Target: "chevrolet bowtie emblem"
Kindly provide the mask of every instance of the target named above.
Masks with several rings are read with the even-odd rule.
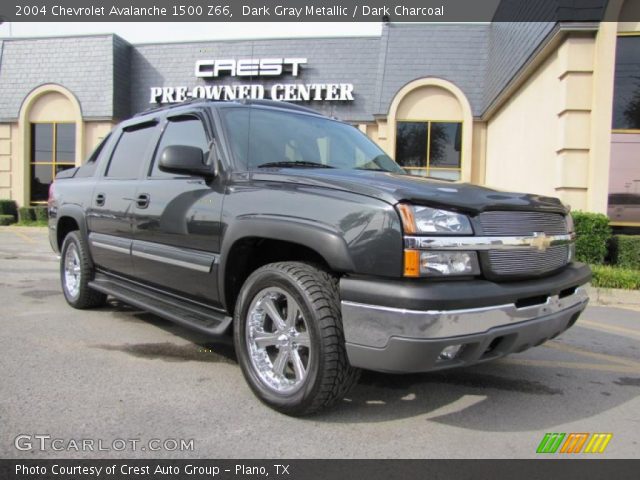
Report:
[[[547,236],[544,232],[533,232],[533,238],[530,243],[531,247],[539,251],[545,252],[544,251],[551,246],[552,240],[551,238]]]

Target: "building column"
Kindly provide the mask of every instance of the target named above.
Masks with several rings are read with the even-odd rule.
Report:
[[[12,180],[11,171],[12,167],[11,163],[12,145],[11,124],[5,123],[0,125],[0,199],[12,199]]]
[[[556,156],[556,176],[555,189],[558,195],[575,209],[588,210],[589,173],[591,161],[592,139],[593,78],[594,74],[594,41],[592,37],[580,35],[567,38],[558,50],[558,74],[560,94],[559,102]]]

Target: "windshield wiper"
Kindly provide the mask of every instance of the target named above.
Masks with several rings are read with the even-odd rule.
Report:
[[[280,161],[278,162],[271,162],[258,165],[258,168],[286,167],[297,168],[295,167],[318,168],[334,168],[334,167],[320,163],[316,162],[306,161]]]

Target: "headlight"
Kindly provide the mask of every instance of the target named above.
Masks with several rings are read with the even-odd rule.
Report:
[[[479,275],[480,271],[477,253],[473,251],[422,251],[407,249],[404,252],[404,277],[422,277],[465,275],[470,276],[475,275]]]
[[[475,275],[480,274],[476,252],[446,252],[430,251],[428,252],[421,252],[420,259],[420,273],[428,276],[437,275]]]
[[[566,229],[568,234],[575,234],[575,229],[573,219],[571,213],[567,213],[565,217]],[[575,242],[571,242],[568,248],[567,263],[572,263],[575,259]]]
[[[574,224],[572,216],[569,212],[565,217],[566,229],[567,227],[567,233],[572,233],[575,231],[574,226]]]
[[[462,214],[434,208],[404,204],[399,204],[398,207],[402,221],[405,233],[412,234],[469,235],[474,234],[468,217]]]

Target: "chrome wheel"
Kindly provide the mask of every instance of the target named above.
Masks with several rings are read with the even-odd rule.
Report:
[[[263,384],[279,394],[290,393],[300,388],[306,378],[310,359],[310,341],[308,327],[300,306],[290,293],[276,287],[270,287],[260,291],[254,298],[247,312],[245,335],[250,360],[253,367]]]
[[[75,298],[79,295],[81,278],[81,270],[80,259],[76,245],[72,243],[69,246],[66,251],[64,261],[64,283],[66,291],[70,296]]]

